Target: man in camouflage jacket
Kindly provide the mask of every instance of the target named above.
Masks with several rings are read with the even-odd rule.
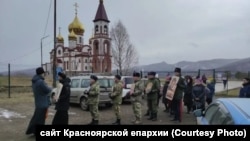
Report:
[[[98,111],[99,99],[100,89],[99,85],[97,81],[98,80],[97,76],[93,75],[91,75],[90,88],[88,94],[88,98],[87,102],[89,106],[89,110],[91,114],[92,120],[93,121],[89,124],[92,125],[98,125],[99,121],[99,109]]]
[[[135,120],[131,122],[133,122],[135,124],[141,124],[142,114],[142,103],[141,105],[142,99],[142,95],[144,91],[144,84],[141,80],[140,77],[140,73],[135,72],[133,75],[134,81],[133,87],[130,92],[132,105],[133,111],[135,116]]]
[[[115,75],[115,83],[113,87],[112,93],[110,95],[111,100],[112,98],[113,108],[114,112],[116,116],[116,120],[117,118],[116,122],[112,123],[115,125],[120,125],[121,123],[120,124],[121,120],[121,115],[120,106],[122,102],[122,97],[123,85],[121,81],[119,80],[121,80],[121,76],[119,75]]]
[[[145,92],[147,95],[147,102],[148,108],[150,115],[151,116],[147,119],[150,120],[155,121],[157,120],[158,104],[157,105],[158,98],[158,94],[160,90],[160,84],[158,80],[157,81],[155,77],[156,73],[154,72],[149,72],[148,75],[148,80],[146,86]],[[151,87],[148,86],[151,85]]]

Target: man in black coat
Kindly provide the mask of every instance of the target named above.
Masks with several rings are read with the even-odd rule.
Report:
[[[26,132],[27,135],[36,133],[36,125],[44,125],[47,115],[48,109],[50,104],[49,97],[50,92],[51,94],[52,89],[49,87],[48,86],[45,81],[45,72],[43,68],[41,67],[40,67],[36,69],[36,75],[33,76],[32,81],[32,88],[34,96],[35,106],[35,110],[33,115],[30,121],[27,129]]]
[[[62,89],[60,93],[59,92],[59,96],[57,95],[54,96],[54,99],[56,102],[55,108],[56,112],[54,118],[52,122],[52,125],[67,125],[68,123],[69,118],[68,117],[69,104],[70,96],[70,82],[71,80],[63,73],[59,72],[58,74],[59,78],[59,83],[63,84],[62,85]]]

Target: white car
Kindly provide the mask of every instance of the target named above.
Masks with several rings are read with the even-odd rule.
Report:
[[[89,90],[90,82],[90,76],[73,76],[75,77],[70,77],[71,81],[71,88],[70,103],[72,103],[79,104],[82,110],[88,110],[88,106],[86,102],[88,98],[88,95],[84,93],[84,92]],[[99,104],[105,104],[108,106],[112,105],[111,100],[109,97],[109,95],[112,91],[112,87],[114,83],[114,79],[110,77],[106,76],[97,76],[98,78],[98,82],[100,86],[100,95]],[[54,88],[52,94],[53,96],[56,92],[56,88]]]
[[[122,98],[123,102],[130,102],[130,96],[129,94],[131,86],[134,82],[133,77],[134,76],[121,76],[121,81],[123,84],[123,89]],[[110,76],[108,77],[114,79],[114,76]]]

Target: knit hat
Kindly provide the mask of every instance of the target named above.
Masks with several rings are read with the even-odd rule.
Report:
[[[133,77],[140,77],[140,73],[136,72],[134,72],[133,75]]]
[[[181,72],[181,68],[177,68],[179,67],[175,68],[174,72],[182,73]]]
[[[151,75],[155,76],[156,74],[157,73],[152,71],[147,73],[149,74],[147,75]]]
[[[90,78],[96,81],[98,80],[97,76],[93,75],[91,75]]]
[[[119,80],[121,80],[121,76],[119,75],[115,75],[115,79],[116,78]]]
[[[36,69],[36,74],[39,75],[45,73],[44,69],[41,67],[40,67]]]
[[[59,76],[64,79],[66,78],[66,75],[64,73],[60,72],[59,71],[58,76]]]

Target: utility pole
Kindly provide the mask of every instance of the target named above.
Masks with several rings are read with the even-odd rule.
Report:
[[[54,48],[53,63],[53,87],[56,87],[56,74],[57,76],[56,71],[56,41],[57,43],[56,34],[56,0],[54,0]]]
[[[42,37],[41,40],[41,67],[43,67],[43,42],[42,44],[43,40],[43,39],[47,38],[49,35]]]

